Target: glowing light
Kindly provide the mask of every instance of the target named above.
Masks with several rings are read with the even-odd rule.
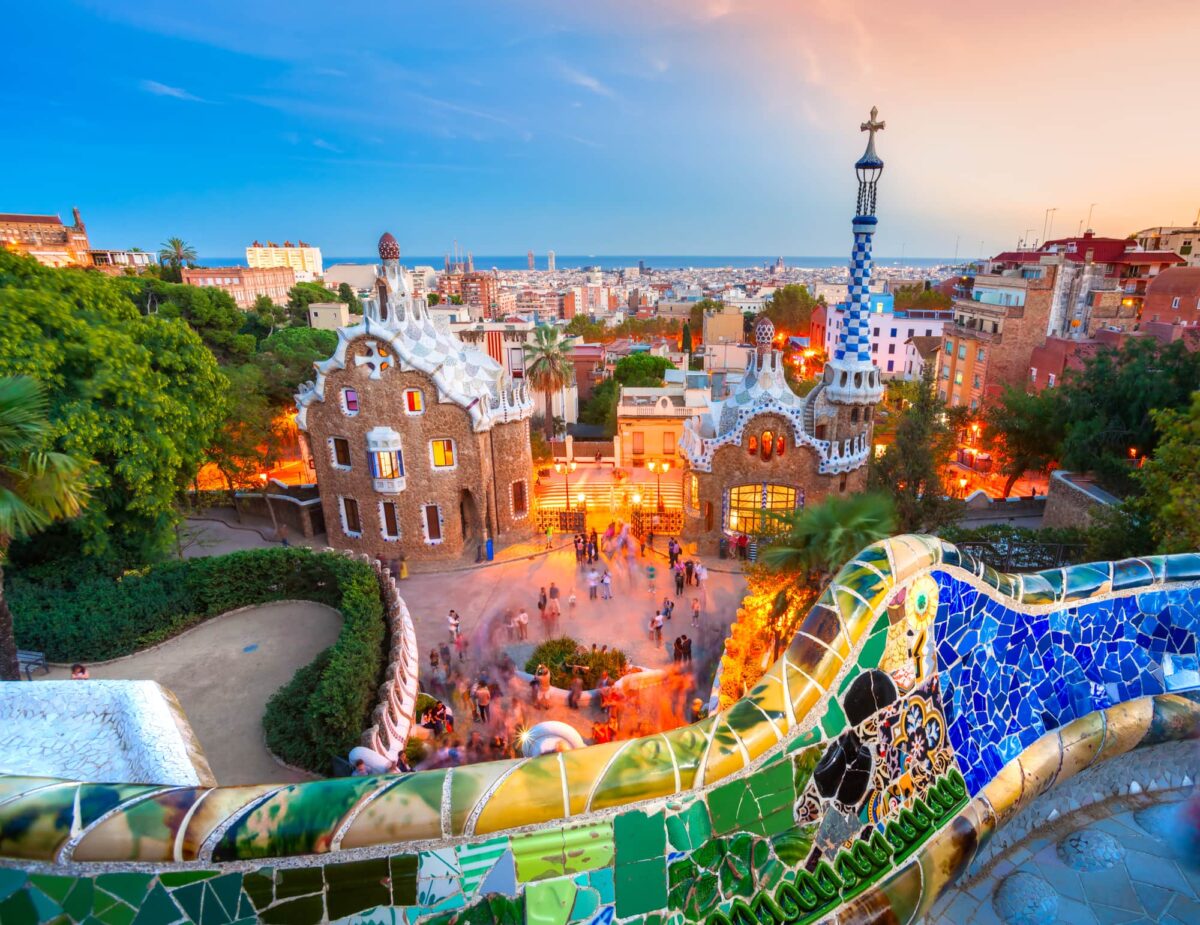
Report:
[[[642,497],[640,493],[635,493],[632,498],[633,504],[638,505],[642,503]]]

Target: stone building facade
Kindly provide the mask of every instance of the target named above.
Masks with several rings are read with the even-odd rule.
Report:
[[[686,422],[679,447],[689,466],[684,476],[684,533],[698,542],[702,553],[710,551],[722,537],[771,533],[774,525],[769,512],[785,513],[833,494],[861,491],[866,485],[866,468],[871,452],[875,409],[884,389],[871,352],[869,289],[872,239],[875,227],[875,186],[884,165],[874,148],[874,134],[883,127],[872,109],[871,119],[862,129],[871,133],[866,152],[855,165],[859,180],[858,212],[853,222],[854,241],[844,322],[820,383],[802,399],[786,382],[782,352],[773,349],[774,326],[764,315],[755,326],[756,349],[751,353],[740,388],[726,399],[713,402],[708,412]]]
[[[367,302],[361,324],[338,329],[339,344],[333,356],[317,365],[318,377],[297,395],[298,427],[306,434],[320,488],[329,543],[387,561],[457,558],[489,539],[508,541],[528,535],[532,529],[532,465],[528,429],[533,403],[523,383],[514,384],[495,361],[434,324],[422,299],[414,299],[392,238],[382,238],[379,298]]]
[[[77,207],[72,210],[73,225],[66,226],[58,215],[8,214],[0,213],[0,246],[17,253],[31,256],[46,266],[57,267],[87,267],[92,265],[87,231]]]

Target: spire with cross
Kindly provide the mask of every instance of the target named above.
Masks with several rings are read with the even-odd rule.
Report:
[[[877,132],[885,129],[886,123],[878,119],[878,107],[872,107],[869,120],[861,124],[861,131],[869,132],[868,143],[863,155],[855,164],[856,172],[859,180],[858,203],[858,216],[869,216],[874,214],[876,184],[885,164],[875,150],[875,137]]]

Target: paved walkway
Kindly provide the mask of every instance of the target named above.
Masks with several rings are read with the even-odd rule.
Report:
[[[1013,847],[978,878],[943,895],[926,919],[926,925],[1030,925],[1044,922],[1059,925],[1194,925],[1200,921],[1200,868],[1196,868],[1195,845],[1188,846],[1186,814],[1190,788],[1110,804],[1111,815],[1095,821],[1086,813],[1078,813],[1059,821]]]
[[[303,602],[270,604],[214,618],[156,648],[105,664],[88,667],[91,678],[155,680],[174,692],[189,719],[220,785],[294,781],[308,779],[307,775],[289,770],[274,760],[263,743],[262,718],[267,700],[302,667],[335,641],[342,623],[339,612],[318,603]],[[69,669],[52,669],[48,679],[69,678]]]

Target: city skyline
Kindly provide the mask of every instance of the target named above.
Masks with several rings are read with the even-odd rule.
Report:
[[[154,247],[168,235],[181,235],[205,255],[235,255],[254,239],[310,239],[328,254],[369,254],[380,230],[391,228],[407,254],[439,254],[459,245],[478,254],[682,254],[686,255],[837,254],[845,231],[844,200],[863,139],[848,131],[876,104],[889,125],[880,141],[894,218],[878,239],[880,257],[980,256],[1014,246],[1019,237],[1075,234],[1093,205],[1096,232],[1122,236],[1151,225],[1195,220],[1200,188],[1194,176],[1162,167],[1172,151],[1200,143],[1200,124],[1182,118],[1171,90],[1147,92],[1147,80],[1164,61],[1183,60],[1200,15],[1189,3],[1163,2],[1131,22],[1109,3],[1068,3],[1039,12],[1036,30],[1021,18],[927,7],[868,11],[864,4],[816,4],[800,12],[779,3],[605,3],[577,11],[535,1],[496,9],[473,2],[435,11],[391,10],[352,4],[335,13],[312,3],[294,4],[283,21],[275,8],[207,0],[186,20],[120,0],[11,11],[14,73],[45,73],[48,55],[55,61],[51,79],[5,82],[0,98],[26,141],[0,151],[0,185],[9,211],[64,214],[77,204],[104,245]],[[1099,63],[1116,40],[1123,51],[1120,69]],[[1138,122],[1136,145],[1122,126],[1126,117]],[[1057,45],[1066,29],[1079,40]]]

